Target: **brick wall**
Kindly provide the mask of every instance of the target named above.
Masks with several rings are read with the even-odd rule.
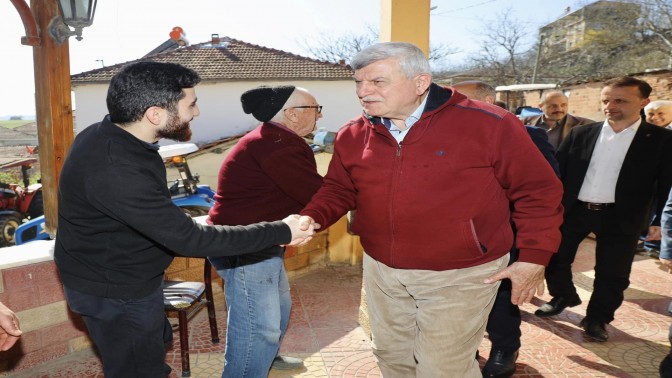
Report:
[[[596,121],[603,121],[604,117],[600,105],[600,93],[603,86],[603,81],[597,82],[581,83],[564,86],[559,89],[568,94],[569,100],[569,110],[570,114],[576,115],[592,119]],[[650,100],[672,100],[672,71],[666,70],[633,75],[638,78],[644,80],[652,86],[653,90],[650,96]],[[531,106],[537,106],[540,98],[540,91],[523,91],[523,96],[525,104]]]
[[[70,312],[65,301],[59,276],[53,260],[44,262],[14,267],[0,271],[0,301],[13,310],[20,319],[23,334],[18,344],[7,352],[0,352],[0,373],[25,369],[53,359],[65,356],[70,353],[90,348],[91,344],[85,330],[85,327],[80,317]]]
[[[638,78],[645,80],[652,86],[653,90],[651,96],[650,95],[651,100],[672,100],[672,72],[662,72],[660,73],[652,74],[648,75],[638,76]]]

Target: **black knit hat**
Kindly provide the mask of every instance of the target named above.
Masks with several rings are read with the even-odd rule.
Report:
[[[252,114],[258,120],[262,122],[266,122],[273,118],[282,108],[295,89],[295,86],[277,86],[275,87],[261,86],[244,92],[241,97],[241,101],[243,109],[246,114]]]

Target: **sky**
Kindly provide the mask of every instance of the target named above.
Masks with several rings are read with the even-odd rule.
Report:
[[[303,44],[318,36],[326,34],[336,36],[352,33],[365,34],[368,26],[379,27],[381,0],[121,0],[99,0],[92,26],[84,29],[82,42],[70,37],[70,73],[74,74],[140,58],[168,39],[172,27],[179,26],[185,31],[187,40],[193,44],[209,41],[213,33],[250,43],[307,56]],[[446,58],[443,65],[451,66],[463,64],[481,45],[484,23],[496,20],[498,16],[507,11],[529,30],[529,43],[533,43],[538,28],[561,17],[568,6],[573,11],[592,1],[535,0],[431,0],[433,9],[430,14],[430,44],[441,44],[460,51]],[[32,47],[21,45],[20,40],[25,34],[20,18],[10,1],[0,0],[0,34],[5,43],[0,51],[0,65],[3,85],[0,94],[0,117],[11,115],[34,115],[34,76],[32,60]]]

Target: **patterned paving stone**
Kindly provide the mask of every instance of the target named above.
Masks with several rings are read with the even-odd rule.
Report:
[[[326,368],[330,377],[381,377],[380,372],[371,351],[355,351],[353,352],[326,352],[322,353]]]
[[[584,316],[593,285],[594,241],[588,239],[581,245],[574,268],[574,279],[583,304],[567,309],[557,316],[546,318],[539,318],[533,315],[536,308],[551,298],[546,294],[522,306],[522,344],[515,377],[537,378],[542,377],[567,377],[574,378],[597,377],[658,377],[658,365],[670,348],[667,336],[672,317],[667,311],[670,301],[671,275],[660,268],[657,261],[646,256],[637,256],[633,265],[631,287],[625,292],[625,301],[616,314],[616,319],[607,327],[610,342],[600,343],[587,340],[578,324]],[[290,278],[293,303],[290,325],[281,348],[281,354],[304,358],[305,368],[285,371],[271,370],[270,378],[351,378],[356,377],[377,378],[381,376],[370,348],[369,340],[357,323],[361,288],[361,266],[329,265]],[[211,344],[207,313],[204,309],[190,321],[190,356],[193,378],[220,378],[222,369],[227,315],[224,297],[220,289],[216,293],[215,298],[220,344]],[[11,375],[20,378],[103,378],[101,363],[92,351],[85,351]],[[174,369],[169,378],[177,378],[181,369],[179,335],[175,332],[173,345],[168,351],[166,360]],[[479,349],[479,364],[483,366],[490,351],[490,342],[486,338]]]

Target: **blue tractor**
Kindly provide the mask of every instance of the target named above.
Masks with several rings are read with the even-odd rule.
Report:
[[[177,171],[178,177],[169,182],[169,188],[173,202],[182,209],[189,216],[194,217],[206,215],[214,203],[214,192],[209,185],[199,184],[199,175],[191,173],[187,161],[187,155],[199,149],[194,143],[183,143],[164,146],[160,146],[159,153],[167,162],[167,167]],[[51,238],[44,228],[45,224],[44,216],[39,216],[17,227],[14,235],[16,246],[35,240],[47,240]]]

